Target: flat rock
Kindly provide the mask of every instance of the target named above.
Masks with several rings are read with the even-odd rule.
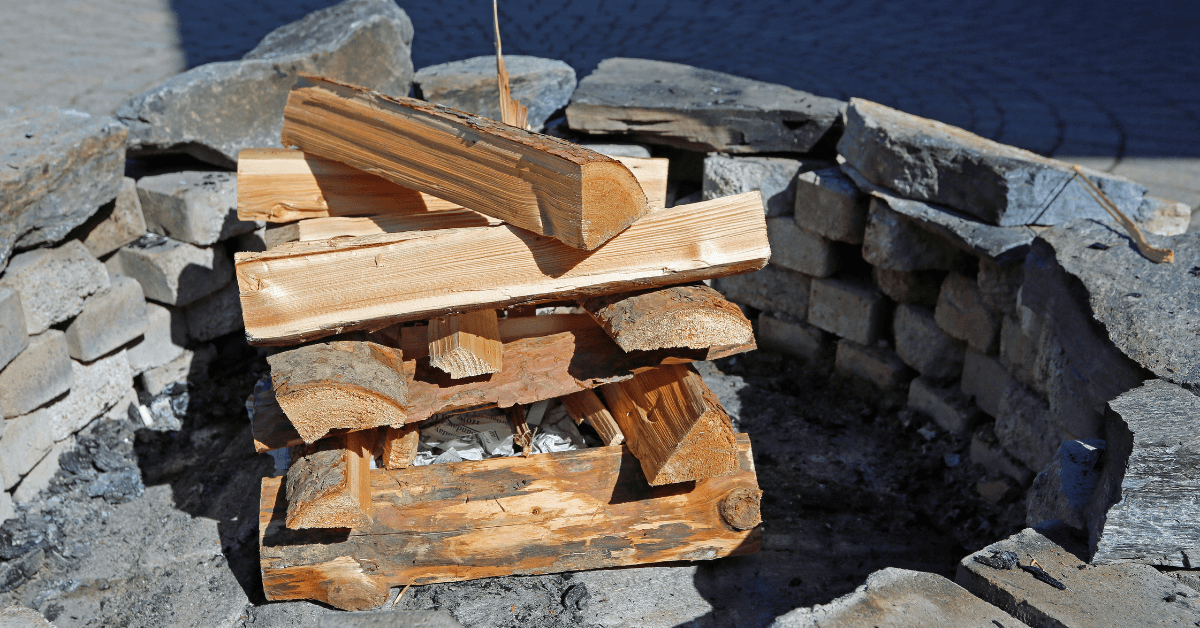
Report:
[[[1092,560],[1097,563],[1134,562],[1195,569],[1200,550],[1200,499],[1200,431],[1196,428],[1200,415],[1200,397],[1163,380],[1151,380],[1109,402],[1106,417],[1107,438],[1103,469],[1098,486],[1086,511]]]
[[[0,371],[28,346],[28,337],[20,295],[17,291],[8,288],[0,287]],[[0,408],[0,417],[4,413]]]
[[[35,412],[6,420],[5,436],[0,441],[0,479],[3,479],[3,490],[7,490],[18,484],[22,477],[38,463],[52,447],[54,443],[48,419],[43,409]]]
[[[627,58],[611,58],[602,61],[594,72],[580,81],[567,109],[568,124],[572,129],[598,135],[627,135],[648,143],[672,145],[691,150],[707,152],[746,153],[778,152],[807,153],[817,147],[818,142],[839,125],[842,101],[817,96],[779,85],[761,82],[675,63]]]
[[[1050,466],[1036,476],[1027,496],[1027,508],[1026,525],[1032,527],[1053,520],[1057,520],[1082,534],[1086,534],[1087,526],[1085,512],[1099,481],[1101,468],[1100,463],[1105,447],[1105,441],[1097,439],[1063,441],[1060,446]]]
[[[200,247],[162,236],[155,235],[145,237],[119,250],[121,272],[137,280],[142,286],[146,298],[168,305],[181,306],[189,304],[222,288],[232,280],[233,272],[232,265],[221,246]]]
[[[83,112],[46,107],[21,109],[10,108],[0,113],[0,153],[4,167],[0,169],[0,270],[7,263],[14,249],[56,243],[94,214],[100,206],[116,198],[124,169],[126,128],[111,118],[93,117]]]
[[[115,201],[106,205],[83,225],[79,230],[84,232],[81,241],[93,256],[99,258],[115,251],[122,246],[136,240],[146,233],[146,225],[138,195],[135,180],[126,176],[122,181]]]
[[[868,181],[895,192],[900,197],[948,206],[989,224],[1001,226],[1052,225],[1080,218],[1108,219],[1108,214],[1089,192],[1086,184],[1076,178],[1071,165],[983,138],[956,127],[908,114],[865,100],[853,98],[846,110],[846,129],[838,145],[838,153]],[[1137,220],[1147,188],[1128,179],[1086,168],[1082,171],[1124,212]]]
[[[966,255],[944,238],[921,227],[917,221],[891,209],[887,202],[873,197],[869,204],[866,227],[863,238],[862,255],[867,262],[876,267],[908,272],[923,270],[952,270],[966,266]]]
[[[66,338],[71,358],[85,362],[94,360],[141,336],[148,326],[148,321],[145,315],[145,303],[142,288],[136,280],[122,275],[113,276],[108,289],[91,297],[80,314],[66,328]]]
[[[282,115],[288,92],[301,72],[328,77],[398,96],[408,95],[413,70],[410,53],[413,31],[409,17],[391,0],[350,0],[312,13],[298,21],[276,28],[239,61],[207,63],[175,76],[126,102],[117,110],[117,117],[129,127],[128,149],[134,156],[180,151],[220,166],[233,167],[240,149],[255,147],[280,147]]]
[[[15,255],[6,273],[0,278],[0,287],[6,287],[20,292],[27,333],[31,335],[40,334],[53,325],[69,319],[82,311],[87,298],[94,293],[107,289],[111,283],[104,265],[94,258],[78,240],[72,240],[56,248],[36,249]]]
[[[855,244],[862,243],[867,216],[868,198],[838,166],[833,166],[801,173],[797,176],[795,197],[794,218],[800,227],[812,231],[830,239]]]
[[[65,393],[72,385],[72,369],[65,334],[59,330],[51,329],[29,339],[29,345],[0,372],[0,405],[6,418],[26,414]]]
[[[797,184],[797,175],[828,164],[829,162],[776,157],[734,156],[722,154],[715,154],[705,157],[703,164],[702,199],[707,200],[758,190],[762,196],[767,216],[793,216]]]
[[[500,121],[496,56],[488,55],[426,67],[417,71],[413,77],[414,86],[424,100]],[[528,108],[528,125],[535,130],[540,130],[551,115],[567,105],[577,84],[575,70],[562,61],[521,55],[504,55],[504,62],[509,81],[512,98]]]
[[[132,385],[132,374],[125,351],[121,350],[87,365],[72,360],[73,383],[69,392],[65,397],[46,408],[47,420],[50,425],[53,439],[58,442],[77,432],[119,402]]]
[[[1008,626],[1024,626],[999,609],[974,596],[950,580],[936,574],[893,568],[887,568],[871,574],[864,583],[853,592],[824,605],[797,609],[778,617],[769,628],[819,628],[829,626],[844,628],[924,628],[932,626],[953,626],[957,628],[993,628],[997,625]]]
[[[240,234],[249,233],[262,226],[261,222],[239,220],[237,216],[237,182],[235,173],[217,172],[185,171],[145,177],[136,183],[147,230],[155,233],[200,246],[208,246]]]

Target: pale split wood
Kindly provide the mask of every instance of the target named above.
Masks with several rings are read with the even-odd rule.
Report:
[[[380,459],[383,466],[388,469],[401,469],[410,466],[415,458],[419,443],[419,425],[415,423],[409,423],[398,428],[390,427],[383,428],[384,434]]]
[[[645,195],[631,173],[621,162],[561,139],[531,132],[468,113],[414,99],[389,96],[342,83],[303,74],[289,94],[281,133],[284,144],[376,174],[400,185],[431,194],[539,234],[555,238],[577,249],[594,250],[649,211]]]
[[[264,238],[267,248],[275,248],[288,242],[325,240],[330,238],[364,236],[413,231],[432,231],[436,230],[499,225],[501,221],[464,209],[430,212],[386,214],[377,216],[312,218],[284,224],[268,224]]]
[[[562,403],[573,420],[577,425],[585,421],[595,429],[605,446],[619,445],[625,443],[625,438],[614,418],[608,409],[593,390],[584,390],[561,397]]]
[[[375,516],[371,528],[348,531],[292,531],[281,523],[287,504],[277,478],[263,479],[259,512],[260,563],[267,600],[316,599],[346,609],[330,592],[368,588],[460,581],[493,576],[551,573],[682,560],[706,560],[758,551],[761,540],[761,527],[742,528],[759,519],[756,498],[760,493],[748,438],[739,433],[736,444],[736,468],[730,475],[699,480],[684,490],[677,486],[649,487],[638,474],[638,462],[625,447],[608,447],[471,462],[371,471]],[[371,595],[346,596],[358,606]],[[329,566],[337,560],[346,565],[336,570]]]
[[[428,350],[430,366],[446,371],[454,380],[499,372],[502,368],[502,346],[496,310],[477,310],[470,312],[448,315],[431,319],[428,324]]]
[[[646,370],[625,381],[603,386],[599,389],[626,439],[626,443],[638,459],[649,484],[655,486],[724,475],[736,471],[736,455],[731,421],[714,394],[705,385],[697,372],[689,366],[673,365]]]
[[[527,420],[527,416],[525,407],[520,405],[514,405],[506,410],[508,420],[513,432],[513,440],[514,444],[520,446],[527,456],[532,442],[533,435]]]
[[[698,283],[620,294],[608,295],[582,300],[578,302],[614,340],[623,350],[650,350],[669,347],[702,348],[753,342],[753,327],[739,307],[729,302],[718,291]]]
[[[587,253],[508,225],[288,243],[262,253],[236,253],[236,269],[247,336],[252,345],[291,344],[353,329],[373,328],[455,312],[569,298],[576,299],[748,272],[764,267],[770,255],[761,196],[756,191],[655,212],[641,220],[597,250]]]
[[[498,16],[498,0],[493,0],[493,18],[494,22],[499,104],[502,122],[507,124],[525,129],[530,129],[527,121],[528,109],[511,96],[509,77],[506,71],[503,58]]]
[[[597,325],[590,317],[585,315],[552,315],[506,318],[496,320],[500,343],[509,343],[524,338],[531,338],[569,331],[594,329]],[[417,359],[429,356],[429,323],[399,327],[399,342],[395,346],[399,347],[406,359]]]
[[[370,482],[370,457],[377,439],[376,430],[365,430],[337,436],[302,448],[288,469],[286,483],[288,502],[285,525],[292,529],[327,528],[364,528],[370,525],[373,510]]]
[[[341,428],[364,429],[385,425],[400,426],[406,422],[405,407],[408,395],[408,384],[403,372],[402,354],[399,350],[372,342],[356,341],[332,341],[283,351],[268,357],[274,394],[287,419],[306,443],[312,443],[326,434],[330,429]]]
[[[626,166],[638,181],[646,197],[650,211],[657,211],[665,208],[669,165],[669,158],[644,158],[619,156],[614,158]]]

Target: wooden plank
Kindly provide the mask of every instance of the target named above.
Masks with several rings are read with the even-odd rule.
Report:
[[[614,418],[607,408],[593,390],[584,390],[561,398],[562,403],[573,420],[578,424],[587,421],[596,431],[606,446],[619,445],[625,443],[625,438]]]
[[[630,171],[619,161],[561,139],[543,135],[460,111],[414,99],[390,96],[322,78],[302,74],[289,94],[282,129],[282,143],[378,175],[394,183],[442,198],[583,250],[594,250],[649,211],[645,194]]]
[[[499,374],[457,381],[429,365],[427,357],[405,360],[402,367],[407,386],[407,401],[403,409],[408,422],[420,421],[438,413],[494,407],[507,407],[555,398],[632,377],[635,373],[664,364],[679,364],[699,360],[709,360],[753,349],[753,345],[707,349],[667,349],[649,352],[624,352],[585,315],[557,315],[582,319],[588,325],[544,335],[521,337],[505,343],[502,357],[505,367]],[[271,409],[269,398],[264,400],[265,407],[257,408],[252,427],[256,450],[265,451],[304,442],[291,421]],[[376,426],[373,420],[358,428],[354,414],[343,424],[338,424],[341,414],[333,413],[322,419],[321,427],[359,429]],[[539,316],[516,321],[553,317]],[[551,329],[559,325],[552,324],[545,327]],[[569,320],[559,324],[568,327]]]
[[[653,486],[683,482],[734,473],[737,468],[734,435],[729,417],[696,371],[689,366],[671,365],[643,371],[628,380],[603,386],[599,390],[626,438],[626,443],[638,459],[649,483]]]
[[[380,461],[386,469],[399,469],[406,468],[411,465],[418,450],[419,440],[419,425],[415,423],[410,423],[398,428],[389,427],[380,429],[385,430]]]
[[[333,239],[327,241],[290,243],[262,253],[236,253],[236,270],[247,337],[255,345],[291,344],[359,328],[375,329],[400,322],[477,309],[570,298],[576,299],[754,271],[765,265],[770,253],[761,198],[758,191],[664,210],[647,216],[591,254],[508,225]]]
[[[501,221],[464,209],[405,214],[401,213],[358,217],[336,217],[312,218],[284,224],[268,224],[264,241],[268,248],[274,248],[288,242],[323,240],[338,237],[351,237],[415,231],[429,231],[458,228],[500,225]]]
[[[286,515],[286,526],[291,529],[328,528],[364,528],[370,525],[373,510],[370,481],[370,456],[377,439],[376,430],[365,430],[341,435],[305,446],[288,470],[285,483],[288,500]]]
[[[519,339],[544,336],[567,331],[593,329],[598,325],[587,315],[575,315],[565,314],[521,317],[498,319],[497,323],[500,341],[505,344]],[[406,359],[417,359],[429,356],[428,336],[429,338],[428,324],[419,324],[399,328],[400,334],[399,347]]]
[[[753,326],[738,307],[726,300],[719,292],[702,284],[688,284],[626,294],[606,295],[583,300],[579,303],[624,350],[650,350],[668,347],[684,347],[697,348],[746,343],[753,339]]]
[[[756,552],[761,542],[758,486],[748,437],[738,434],[736,473],[698,481],[693,485],[648,487],[627,447],[602,447],[573,451],[371,472],[375,515],[370,529],[293,531],[281,524],[286,503],[277,478],[263,479],[260,506],[260,563],[267,600],[313,599],[348,610],[370,609],[386,601],[388,587],[456,581],[506,575],[539,574],[683,560],[707,560]]]
[[[365,429],[384,425],[401,426],[408,420],[405,409],[408,399],[407,380],[403,377],[402,352],[373,342],[355,341],[333,341],[287,350],[268,357],[276,401],[305,443],[311,443],[325,435],[330,429],[341,428]]]
[[[443,370],[455,379],[459,379],[499,372],[502,367],[502,347],[496,311],[488,309],[433,318],[429,322],[427,343],[431,366]]]

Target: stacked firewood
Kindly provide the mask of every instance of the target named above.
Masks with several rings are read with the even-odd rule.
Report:
[[[292,448],[287,476],[263,480],[260,517],[261,567],[267,599],[313,599],[351,610],[379,606],[392,586],[669,561],[709,559],[757,550],[760,496],[747,438],[733,432],[729,416],[690,363],[754,349],[751,322],[701,280],[761,269],[769,257],[762,200],[756,192],[665,209],[666,159],[609,158],[569,142],[421,101],[387,96],[328,80],[306,76],[292,89],[285,112],[282,144],[299,148],[244,150],[238,165],[239,217],[270,222],[266,252],[237,254],[236,269],[247,336],[252,344],[283,347],[270,357],[271,379],[255,394],[253,432],[258,451]],[[424,424],[487,408],[506,414],[518,455],[446,464],[414,465]],[[556,398],[576,424],[591,426],[602,446],[536,454],[525,411]]]

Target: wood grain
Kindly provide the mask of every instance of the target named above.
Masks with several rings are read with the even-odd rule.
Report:
[[[761,196],[754,192],[668,209],[649,215],[595,251],[586,253],[508,225],[333,239],[322,241],[289,243],[261,253],[237,253],[236,269],[247,336],[252,345],[292,344],[352,329],[376,329],[395,323],[469,310],[564,299],[576,299],[748,272],[762,268],[770,255]]]
[[[593,390],[585,390],[562,397],[561,400],[568,413],[577,425],[585,421],[594,428],[606,446],[619,445],[625,443],[625,438],[614,418],[608,409]]]
[[[374,235],[412,231],[432,231],[446,229],[500,225],[501,221],[464,209],[456,209],[433,212],[402,213],[355,217],[335,217],[313,218],[285,224],[269,224],[266,229],[264,240],[268,249],[277,247],[288,242],[324,240],[332,238]]]
[[[490,309],[436,317],[430,320],[427,326],[428,338],[427,342],[430,366],[446,371],[454,380],[499,372],[502,368],[502,347],[496,311]]]
[[[282,130],[282,143],[376,174],[394,183],[442,198],[582,250],[594,250],[649,211],[645,194],[629,169],[614,159],[560,139],[524,130],[468,113],[414,99],[394,97],[315,76],[301,75],[288,97]]]
[[[625,294],[606,295],[583,300],[578,302],[624,350],[650,350],[669,347],[684,347],[697,348],[746,343],[753,339],[753,326],[738,307],[726,300],[719,292],[702,284],[687,284]]]
[[[288,500],[286,515],[286,526],[291,529],[326,528],[364,528],[370,525],[373,510],[369,474],[371,453],[377,440],[376,430],[363,430],[333,437],[304,447],[288,469],[285,483]]]
[[[419,425],[415,423],[410,423],[398,428],[390,427],[380,429],[385,430],[380,459],[386,469],[399,469],[406,468],[412,464],[418,450],[419,440]]]
[[[748,437],[737,435],[737,468],[733,474],[680,485],[653,487],[647,485],[627,447],[603,447],[564,452],[371,472],[375,517],[369,529],[293,531],[282,525],[286,504],[277,478],[263,479],[260,507],[260,563],[267,600],[311,599],[348,609],[381,604],[386,599],[371,592],[401,585],[457,581],[505,575],[540,574],[681,560],[706,560],[758,551],[761,528],[739,529],[726,521],[729,512],[741,526],[755,520],[754,505],[760,496]]]

